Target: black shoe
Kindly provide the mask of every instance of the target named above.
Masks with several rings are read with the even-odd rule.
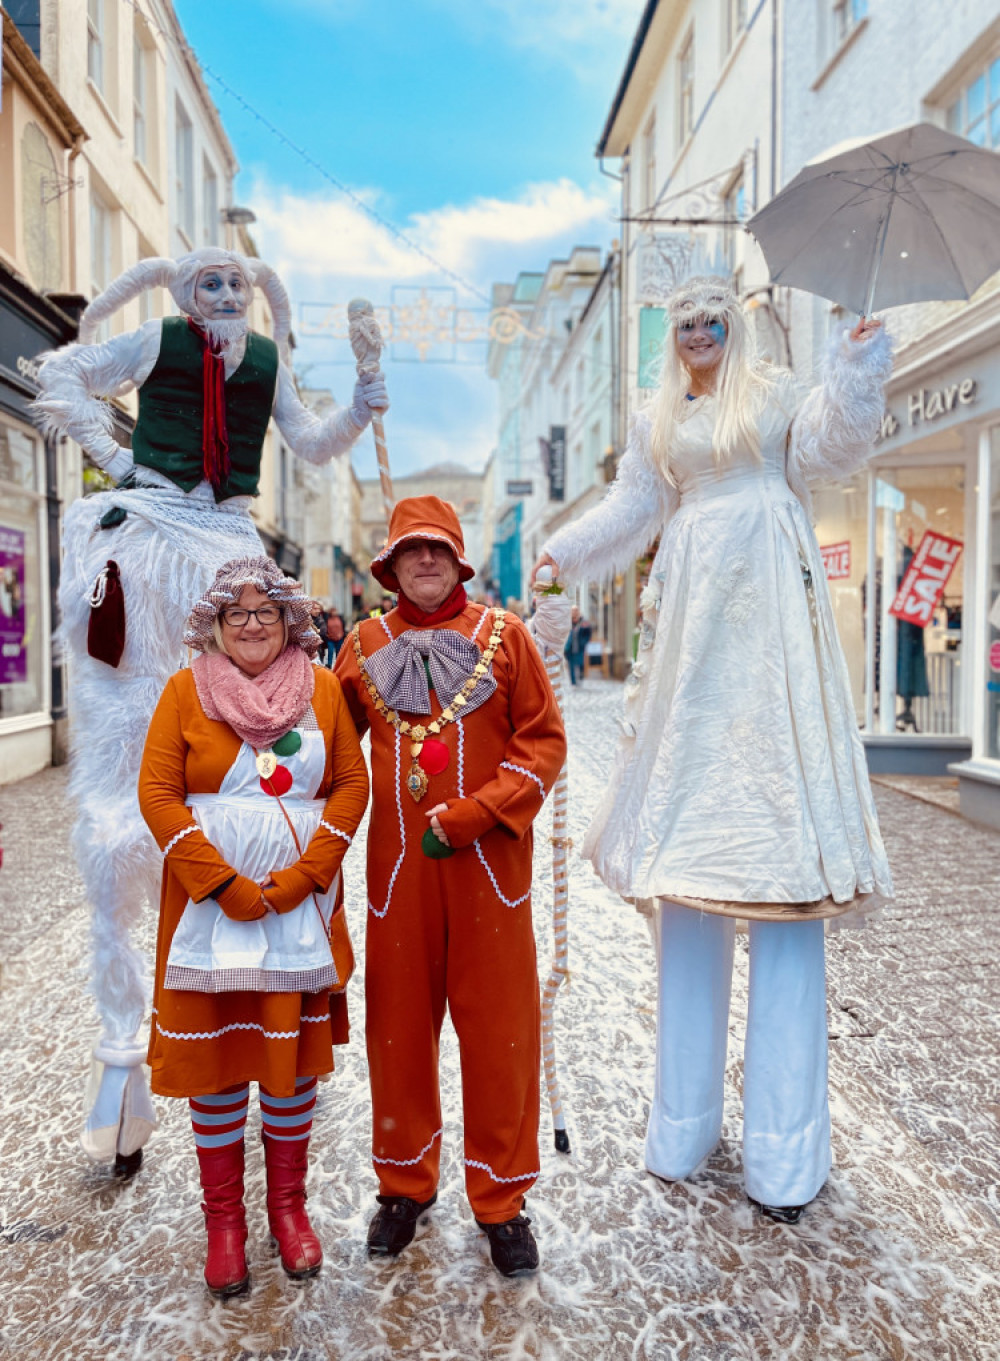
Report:
[[[489,1240],[492,1261],[499,1272],[507,1278],[536,1271],[539,1265],[539,1257],[537,1245],[529,1227],[531,1221],[522,1214],[510,1220],[498,1223],[484,1223],[477,1220],[477,1224],[486,1234]]]
[[[798,1222],[806,1206],[802,1205],[796,1206],[770,1206],[756,1200],[748,1195],[748,1200],[766,1216],[777,1222],[787,1224],[794,1224]]]
[[[376,1197],[380,1207],[370,1224],[367,1237],[367,1249],[369,1257],[396,1256],[413,1240],[417,1223],[421,1215],[436,1202],[437,1192],[422,1204],[408,1197],[380,1195]]]

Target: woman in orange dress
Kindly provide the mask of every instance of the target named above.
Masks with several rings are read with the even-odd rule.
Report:
[[[139,781],[140,809],[164,856],[149,1060],[154,1093],[190,1099],[208,1237],[205,1280],[213,1295],[241,1294],[249,1288],[243,1199],[244,1131],[251,1080],[259,1083],[267,1179],[268,1221],[287,1273],[296,1279],[318,1272],[323,1256],[304,1209],[309,1135],[318,1077],[334,1070],[333,1044],[347,1042],[346,965],[331,949],[331,935],[340,939],[343,905],[340,865],[368,801],[368,775],[339,681],[311,661],[319,646],[302,589],[265,556],[227,562],[191,614],[185,641],[201,655],[167,682],[149,729]]]

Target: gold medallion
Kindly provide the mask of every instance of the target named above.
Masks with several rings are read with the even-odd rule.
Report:
[[[427,791],[429,781],[426,773],[414,760],[407,777],[406,786],[414,801],[418,802],[423,798]]]
[[[265,751],[257,754],[255,763],[257,772],[262,779],[271,779],[278,766],[278,759],[272,751]]]

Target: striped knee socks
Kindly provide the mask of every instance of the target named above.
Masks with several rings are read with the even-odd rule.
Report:
[[[311,1131],[313,1112],[316,1103],[317,1083],[316,1077],[297,1078],[295,1095],[288,1097],[275,1097],[260,1087],[260,1105],[263,1134],[273,1140],[288,1142],[308,1139]]]

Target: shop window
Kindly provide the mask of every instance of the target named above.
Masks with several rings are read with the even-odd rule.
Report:
[[[964,464],[938,464],[925,467],[879,468],[875,476],[876,530],[876,575],[872,621],[874,669],[872,681],[874,726],[879,733],[904,732],[949,735],[962,734],[966,723],[962,707],[961,667],[963,654],[964,542],[966,499],[966,470]],[[921,622],[907,622],[891,613],[901,582],[928,535],[947,550],[946,557],[936,553],[930,566],[938,581],[944,581],[943,593]],[[933,576],[922,588],[929,603],[937,591]]]
[[[0,720],[41,712],[47,705],[44,678],[47,645],[40,526],[43,500],[37,491],[38,482],[39,444],[36,436],[0,420]]]
[[[852,697],[859,727],[865,723],[866,632],[865,627],[868,557],[868,472],[863,470],[847,484],[817,487],[813,493],[813,506],[817,536],[823,558],[835,621],[847,664]]]

